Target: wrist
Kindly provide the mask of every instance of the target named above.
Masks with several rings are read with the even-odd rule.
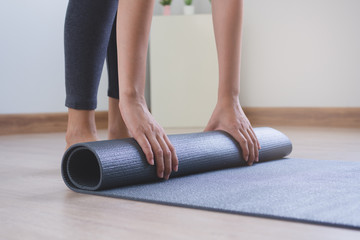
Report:
[[[139,93],[135,91],[120,91],[119,98],[119,106],[126,106],[130,104],[135,104],[146,105],[146,102],[144,94]]]
[[[241,105],[240,104],[239,96],[237,95],[230,95],[232,94],[224,95],[220,95],[219,93],[218,98],[217,105],[224,107],[229,106]]]
[[[135,89],[131,89],[127,90],[124,90],[119,92],[119,98],[122,100],[136,101],[140,101],[145,100],[144,93]]]

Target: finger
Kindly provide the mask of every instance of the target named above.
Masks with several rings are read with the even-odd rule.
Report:
[[[137,141],[145,155],[147,161],[150,165],[154,165],[154,157],[151,146],[148,140],[145,135],[142,135],[135,137],[136,142]]]
[[[239,132],[243,134],[247,141],[247,144],[249,152],[248,165],[250,165],[251,166],[255,160],[254,145],[252,141],[252,140],[249,135],[245,129],[239,129]]]
[[[256,137],[252,131],[251,132],[251,128],[248,128],[247,131],[253,143],[253,148],[255,156],[255,160],[253,161],[258,162],[259,162],[259,154],[257,142]]]
[[[161,136],[157,136],[157,139],[161,147],[163,152],[164,166],[164,179],[168,180],[171,173],[172,167],[171,157],[171,152],[168,147],[165,141]]]
[[[249,155],[249,151],[246,138],[243,135],[240,131],[231,131],[233,132],[229,132],[232,136],[239,144],[241,148],[243,156],[243,158],[247,163],[248,161]]]
[[[178,166],[179,164],[178,159],[175,148],[174,147],[171,143],[168,137],[165,134],[164,139],[166,143],[167,143],[168,147],[171,152],[172,167],[175,172],[179,171],[178,170]]]
[[[155,156],[155,161],[157,170],[157,174],[159,178],[163,178],[164,176],[164,166],[163,151],[159,143],[155,137],[152,133],[150,133],[146,135],[151,145],[153,152]]]
[[[258,149],[261,149],[260,143],[255,133],[255,132],[251,126],[250,129],[254,136],[255,137]]]

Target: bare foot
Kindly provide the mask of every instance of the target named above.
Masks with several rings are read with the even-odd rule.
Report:
[[[95,122],[95,110],[78,110],[69,108],[68,113],[68,123],[66,135],[66,149],[68,149],[71,145],[82,142],[96,141],[98,140]]]
[[[78,132],[73,132],[71,133],[67,132],[66,135],[66,149],[68,149],[71,145],[82,142],[86,142],[97,141],[98,139],[97,134],[85,133],[80,132],[82,131],[76,131]]]

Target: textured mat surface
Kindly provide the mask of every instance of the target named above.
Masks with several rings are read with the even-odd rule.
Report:
[[[241,156],[241,151],[238,145],[228,134],[219,131],[202,133],[171,135],[169,137],[177,151],[179,162],[179,171],[172,174],[169,181],[157,180],[155,167],[147,165],[144,156],[137,143],[132,139],[115,140],[84,143],[74,145],[65,152],[62,164],[62,172],[63,178],[68,187],[77,192],[115,197],[173,205],[258,216],[283,219],[360,229],[360,163],[354,162],[295,159],[281,159],[289,154],[293,148],[290,141],[283,133],[271,128],[254,128],[255,132],[262,147],[259,158],[260,162],[251,167],[247,167]]]

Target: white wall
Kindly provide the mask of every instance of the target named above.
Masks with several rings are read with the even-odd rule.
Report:
[[[325,107],[360,107],[360,13],[360,1],[353,0],[246,0],[245,5],[242,53],[241,94],[241,101],[244,106],[286,106]]]
[[[243,41],[241,99],[243,105],[250,106],[360,106],[360,97],[357,91],[360,87],[360,46],[360,30],[359,26],[360,18],[360,0],[245,0],[245,16]],[[67,1],[63,0],[8,0],[0,2],[0,113],[61,112],[66,111],[64,104],[65,95],[64,82],[63,27]],[[106,69],[104,69],[98,96],[98,110],[107,109],[106,87]],[[197,13],[210,13],[209,0],[194,0]],[[182,0],[174,0],[172,11],[175,14],[182,14]],[[155,14],[161,14],[161,8],[156,0]]]
[[[0,27],[1,31],[0,58],[0,79],[1,83],[0,92],[0,113],[64,112],[66,109],[64,105],[65,97],[64,74],[64,56],[63,39],[64,23],[67,1],[31,0],[12,0],[10,1],[0,1]],[[106,76],[103,76],[101,87],[99,91],[99,109],[106,109]]]

